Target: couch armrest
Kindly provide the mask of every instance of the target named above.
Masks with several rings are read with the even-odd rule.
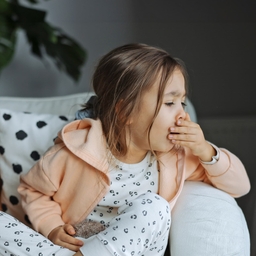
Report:
[[[256,241],[256,222],[255,218],[256,214],[256,173],[255,169],[256,167],[255,156],[256,134],[256,116],[238,116],[234,117],[210,118],[204,119],[200,119],[198,123],[199,123],[204,132],[206,139],[214,143],[220,147],[226,148],[235,154],[240,158],[244,165],[247,171],[251,184],[251,191],[246,195],[242,197],[237,199],[238,204],[242,209],[245,215],[250,233],[251,237],[251,241]],[[256,245],[252,243],[251,250],[251,255],[256,255]]]

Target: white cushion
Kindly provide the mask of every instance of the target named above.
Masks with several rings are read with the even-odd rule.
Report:
[[[27,172],[40,157],[53,143],[54,139],[61,128],[70,121],[74,119],[74,115],[70,117],[47,114],[39,114],[24,112],[18,112],[6,109],[0,109],[0,173],[3,183],[1,199],[3,210],[24,222],[26,218],[20,204],[20,198],[17,189],[19,182],[19,175]]]
[[[93,93],[89,92],[85,92],[87,93],[82,93],[63,96],[51,97],[43,97],[39,98],[27,97],[0,97],[0,108],[22,111],[27,111],[35,113],[45,113],[61,115],[73,115],[75,111],[81,108],[81,104],[87,102],[90,97]]]
[[[28,171],[35,163],[38,159],[53,143],[54,138],[56,137],[58,132],[65,124],[74,119],[76,111],[81,108],[81,104],[85,103],[93,93],[82,93],[64,96],[36,98],[12,97],[0,97],[0,176],[2,180],[3,186],[1,194],[1,201],[3,209],[21,221],[27,224],[27,219],[20,204],[20,198],[17,189],[19,182],[19,175]],[[22,135],[27,137],[19,139]]]

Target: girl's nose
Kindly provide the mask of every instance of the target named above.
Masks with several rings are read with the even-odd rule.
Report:
[[[181,120],[179,119],[184,120],[186,117],[186,113],[184,109],[185,108],[181,108],[178,113],[177,116],[177,120]]]

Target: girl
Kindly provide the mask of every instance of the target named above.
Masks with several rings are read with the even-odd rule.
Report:
[[[100,60],[93,77],[93,88],[96,95],[77,115],[78,118],[90,116],[67,124],[58,135],[55,143],[26,175],[22,176],[18,190],[22,198],[23,206],[36,230],[49,239],[45,244],[51,244],[53,253],[61,250],[68,252],[73,251],[83,255],[163,255],[166,248],[171,224],[171,212],[182,190],[185,180],[200,181],[224,191],[234,197],[242,196],[249,191],[250,185],[245,169],[237,157],[225,149],[221,149],[205,140],[203,133],[199,125],[191,121],[189,115],[185,112],[187,89],[187,75],[182,62],[172,57],[161,49],[142,44],[130,44],[114,49]],[[100,224],[103,230],[85,239],[76,236],[76,225],[82,223],[86,224],[85,220]],[[56,247],[58,245],[67,249]]]

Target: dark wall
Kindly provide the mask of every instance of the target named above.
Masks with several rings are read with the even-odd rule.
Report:
[[[159,46],[167,50],[176,57],[183,59],[187,66],[190,77],[190,91],[189,95],[196,108],[199,118],[224,115],[256,115],[255,95],[256,91],[256,83],[255,79],[256,65],[256,1],[183,1],[145,1],[134,2],[134,11],[135,15],[134,24],[134,28],[136,32],[136,39],[140,41]]]
[[[199,118],[215,116],[256,115],[256,107],[254,102],[256,59],[256,1],[236,0],[215,1],[165,0],[142,0],[138,1],[102,0],[64,0],[60,1],[44,1],[38,6],[42,9],[48,10],[48,20],[56,26],[61,28],[80,42],[88,51],[88,60],[83,69],[83,73],[80,82],[76,85],[63,73],[59,73],[48,60],[47,67],[29,53],[29,48],[21,32],[19,39],[19,44],[13,61],[2,73],[0,77],[0,96],[49,96],[62,95],[90,90],[90,79],[95,63],[100,56],[113,48],[122,44],[133,42],[143,42],[164,48],[174,56],[183,59],[187,66],[190,77],[190,90],[189,95],[196,108]]]

